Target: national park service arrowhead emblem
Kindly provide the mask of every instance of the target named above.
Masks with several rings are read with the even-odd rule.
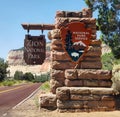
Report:
[[[83,57],[87,50],[89,45],[90,45],[91,39],[91,29],[85,27],[87,26],[84,23],[80,22],[72,22],[73,23],[69,23],[67,26],[63,27],[60,29],[62,42],[64,50],[66,51],[73,62],[77,62],[81,60],[82,60]]]

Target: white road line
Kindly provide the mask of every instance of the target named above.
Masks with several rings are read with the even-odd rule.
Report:
[[[20,105],[29,99],[38,91],[39,91],[39,88],[41,87],[38,88],[26,98],[19,103],[15,106],[11,109],[15,109]]]

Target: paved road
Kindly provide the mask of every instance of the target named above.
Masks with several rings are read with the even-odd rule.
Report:
[[[19,103],[26,98],[37,89],[39,88],[41,84],[39,83],[35,83],[33,84],[26,84],[17,86],[9,87],[0,87],[0,116],[1,116],[9,110],[15,106]]]

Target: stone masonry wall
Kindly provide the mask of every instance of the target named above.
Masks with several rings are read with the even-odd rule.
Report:
[[[79,12],[57,11],[55,19],[55,29],[49,32],[48,35],[49,39],[51,39],[51,81],[50,79],[51,89],[52,95],[49,96],[45,95],[40,97],[41,103],[41,107],[43,107],[47,108],[47,107],[51,108],[51,105],[58,109],[59,112],[67,112],[65,111],[74,112],[82,112],[87,111],[85,112],[94,111],[111,111],[115,110],[116,106],[114,95],[114,90],[111,88],[112,82],[111,83],[112,72],[108,70],[102,70],[101,55],[101,41],[96,39],[96,19],[92,18],[92,13],[90,9],[84,9],[80,12]],[[66,52],[63,47],[61,38],[60,29],[62,26],[66,26],[68,23],[73,22],[83,22],[86,26],[87,28],[91,28],[92,30],[92,36],[90,46],[89,44],[88,49],[81,61],[80,61],[76,63],[71,61],[70,58]]]
[[[57,95],[57,103],[58,111],[61,112],[67,112],[65,111],[72,112],[83,112],[100,111],[111,111],[115,110],[115,102],[114,95],[113,97],[114,92],[112,88],[93,88],[85,87],[81,88],[77,87],[60,87],[62,88],[57,88],[56,97]]]
[[[51,41],[51,54],[52,58],[51,69],[52,69],[51,76],[51,82],[50,80],[51,85],[51,89],[54,94],[55,94],[57,86],[58,87],[66,86],[65,85],[67,81],[65,79],[65,70],[68,69],[76,69],[74,68],[81,69],[100,69],[102,68],[101,57],[101,41],[97,40],[96,39],[96,19],[92,18],[92,13],[90,9],[83,9],[82,12],[71,12],[61,11],[57,11],[55,21],[55,27],[57,28],[49,32],[48,36]],[[71,61],[67,54],[64,50],[62,46],[62,43],[60,35],[60,28],[71,22],[76,22],[74,21],[79,21],[85,23],[87,27],[92,29],[92,40],[87,52],[86,53],[82,61],[80,61],[76,66],[76,63],[72,62]]]

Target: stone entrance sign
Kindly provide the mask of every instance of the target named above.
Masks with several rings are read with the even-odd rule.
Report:
[[[45,44],[46,46],[45,36],[44,35],[36,36],[27,35],[25,36],[24,45],[24,59],[27,64],[32,65],[42,64],[44,62],[45,58],[46,54],[45,56],[46,50]]]
[[[102,70],[101,54],[102,56],[101,47],[101,41],[97,39],[96,32],[96,19],[92,17],[92,11],[86,8],[79,12],[63,11],[57,11],[55,19],[54,29],[49,32],[49,39],[51,39],[51,76],[50,80],[51,90],[52,93],[46,94],[40,96],[40,107],[45,108],[52,109],[56,109],[60,112],[79,112],[102,111],[112,111],[116,109],[116,102],[114,94],[115,94],[114,90],[111,88],[112,82],[111,80],[112,76],[112,72],[108,70]],[[45,57],[45,41],[44,36],[36,36],[38,37],[31,36],[27,36],[25,40],[25,51],[24,56],[27,63],[32,64],[40,64],[44,61]],[[37,25],[32,25],[29,29],[41,29],[40,25],[36,26]]]
[[[73,23],[69,23],[66,27],[63,27],[60,29],[61,33],[61,37],[64,50],[66,51],[73,62],[77,62],[82,59],[82,58],[86,52],[88,48],[89,44],[90,46],[91,36],[91,29],[89,28],[84,27],[87,26],[84,23],[80,22],[71,22]]]
[[[92,11],[89,9],[83,9],[81,12],[57,11],[55,19],[55,29],[49,32],[49,37],[51,40],[51,78],[50,82],[51,88],[51,92],[54,94],[49,95],[45,95],[45,94],[40,96],[40,106],[44,108],[50,108],[50,110],[53,106],[55,109],[56,107],[59,112],[80,112],[101,111],[108,111],[115,110],[116,102],[115,104],[114,92],[112,88],[110,88],[112,84],[111,80],[112,74],[112,72],[108,70],[103,70],[102,68],[101,55],[101,41],[97,39],[96,38],[96,19],[92,17]]]

